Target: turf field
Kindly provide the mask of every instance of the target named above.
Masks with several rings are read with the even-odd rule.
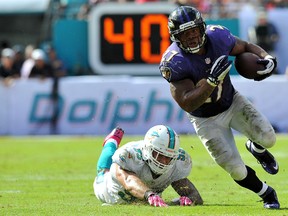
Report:
[[[244,161],[257,171],[259,177],[277,190],[281,206],[281,210],[267,210],[262,207],[262,203],[257,195],[236,185],[225,172],[212,161],[206,151],[195,136],[181,136],[182,147],[190,153],[193,159],[193,169],[189,177],[198,188],[204,200],[204,206],[188,207],[170,206],[166,208],[156,208],[145,204],[113,206],[104,206],[94,197],[92,185],[95,175],[95,165],[101,150],[103,137],[49,137],[0,137],[0,215],[50,215],[82,215],[110,215],[124,216],[131,215],[158,215],[208,215],[259,215],[263,216],[267,215],[288,216],[288,154],[287,150],[288,136],[278,135],[277,145],[271,151],[278,160],[280,167],[279,173],[274,176],[267,174],[245,148],[245,139],[241,136],[235,138]],[[162,195],[169,205],[171,199],[178,197],[170,186]],[[135,139],[141,139],[141,137],[131,137],[125,136],[122,143]]]

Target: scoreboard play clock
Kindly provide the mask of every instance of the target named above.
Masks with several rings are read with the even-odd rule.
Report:
[[[140,75],[157,75],[159,62],[163,53],[170,44],[169,34],[167,26],[167,20],[168,16],[177,6],[173,4],[161,3],[146,3],[142,4],[130,3],[118,4],[120,3],[103,3],[94,7],[89,16],[89,40],[88,44],[89,54],[89,62],[94,72],[98,74],[117,74]]]

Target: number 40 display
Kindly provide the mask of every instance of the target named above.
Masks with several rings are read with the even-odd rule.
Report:
[[[158,73],[158,66],[163,53],[171,43],[167,25],[168,16],[177,6],[173,4],[161,3],[147,3],[143,4],[129,3],[122,4],[116,3],[107,3],[103,4],[99,4],[90,12],[89,27],[89,42],[88,46],[89,50],[89,62],[95,72],[101,74],[119,74],[148,75]]]

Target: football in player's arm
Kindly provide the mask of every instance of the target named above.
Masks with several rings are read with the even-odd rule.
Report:
[[[175,131],[169,127],[164,125],[156,125],[148,130],[143,140],[134,141],[127,143],[118,149],[125,130],[119,127],[115,128],[104,140],[103,149],[100,155],[97,165],[97,175],[93,184],[95,194],[98,199],[105,204],[115,204],[137,202],[137,200],[143,200],[148,202],[151,206],[162,207],[168,206],[162,197],[162,193],[170,184],[179,195],[179,198],[174,200],[174,203],[184,206],[202,205],[203,201],[198,191],[192,182],[187,178],[191,171],[192,167],[191,156],[180,147],[179,137]]]
[[[169,15],[168,22],[170,37],[173,42],[164,53],[159,66],[161,74],[169,83],[172,97],[187,114],[199,138],[215,162],[227,172],[238,185],[252,191],[262,198],[264,203],[264,208],[273,209],[279,209],[280,205],[275,190],[257,177],[256,172],[244,163],[237,149],[233,134],[234,129],[247,137],[246,148],[260,163],[265,171],[272,175],[277,173],[279,169],[277,161],[267,149],[272,147],[276,142],[275,132],[269,121],[260,112],[256,110],[253,104],[236,90],[231,82],[229,74],[232,63],[228,56],[236,56],[245,52],[253,53],[258,56],[257,63],[263,65],[263,69],[258,71],[256,81],[260,81],[270,76],[277,65],[277,61],[262,48],[232,35],[228,29],[220,25],[206,25],[201,14],[196,8],[189,6],[180,6]]]

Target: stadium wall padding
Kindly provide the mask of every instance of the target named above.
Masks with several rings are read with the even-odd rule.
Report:
[[[53,125],[51,120],[56,107],[58,112],[58,123],[56,129],[53,133],[64,135],[106,135],[115,125],[120,125],[125,129],[127,134],[136,135],[142,134],[153,125],[158,124],[165,124],[170,126],[175,129],[178,133],[195,133],[187,118],[185,113],[179,108],[170,95],[169,84],[161,77],[99,76],[82,76],[80,77],[66,77],[61,79],[59,85],[59,101],[55,104],[51,99],[51,90],[53,81],[49,79],[43,80],[34,79],[24,80],[16,80],[10,87],[4,86],[2,82],[0,84],[0,98],[1,102],[0,111],[0,135],[48,135],[52,133],[51,128]],[[255,105],[271,122],[279,132],[288,132],[288,110],[287,106],[288,102],[287,94],[288,90],[288,78],[283,75],[275,75],[261,82],[256,82],[237,76],[232,76],[232,81],[234,85],[242,94],[250,99]]]

